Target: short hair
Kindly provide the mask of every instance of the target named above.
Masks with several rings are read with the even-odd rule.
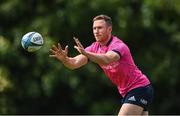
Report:
[[[97,20],[104,20],[108,26],[112,26],[112,22],[111,17],[107,16],[108,15],[100,14],[102,15],[98,15],[93,18],[93,22]]]

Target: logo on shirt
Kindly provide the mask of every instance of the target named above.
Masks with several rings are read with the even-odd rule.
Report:
[[[118,67],[120,63],[118,62],[114,62],[110,63],[111,64],[100,66],[103,68],[107,70],[116,69],[116,67]]]
[[[147,103],[147,100],[143,99],[140,99],[140,102],[145,105],[147,105],[148,101]]]
[[[135,97],[133,96],[132,96],[127,100],[132,101],[136,101]]]

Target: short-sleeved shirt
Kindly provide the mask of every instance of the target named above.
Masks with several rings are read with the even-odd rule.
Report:
[[[121,40],[115,36],[112,36],[108,43],[104,46],[101,46],[99,42],[95,42],[93,43],[85,49],[86,51],[95,53],[104,54],[108,52],[109,51],[113,51],[119,54],[120,55],[120,59],[107,65],[100,65],[100,66],[103,70],[108,78],[116,85],[118,89],[120,94],[124,97],[126,94],[128,92],[133,89],[144,86],[145,86],[151,83],[150,82],[146,75],[143,74],[135,64],[129,49],[127,45]]]

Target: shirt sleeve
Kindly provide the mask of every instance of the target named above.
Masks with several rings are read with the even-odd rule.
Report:
[[[92,45],[87,47],[86,46],[85,51],[90,52],[91,52]]]
[[[116,50],[111,50],[115,52],[120,56],[121,56],[121,53],[120,52]]]
[[[121,56],[124,56],[126,52],[128,49],[127,45],[123,43],[115,43],[112,48],[111,50],[117,53]]]
[[[85,51],[89,52],[93,52],[96,53],[98,48],[99,44],[98,44],[95,42],[93,43],[89,46],[85,48]]]

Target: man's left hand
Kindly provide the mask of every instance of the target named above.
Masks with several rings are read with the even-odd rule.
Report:
[[[77,46],[74,46],[75,50],[76,48],[78,52],[84,55],[88,54],[87,53],[84,48],[82,44],[81,43],[78,38],[73,37],[73,38],[75,41]]]

